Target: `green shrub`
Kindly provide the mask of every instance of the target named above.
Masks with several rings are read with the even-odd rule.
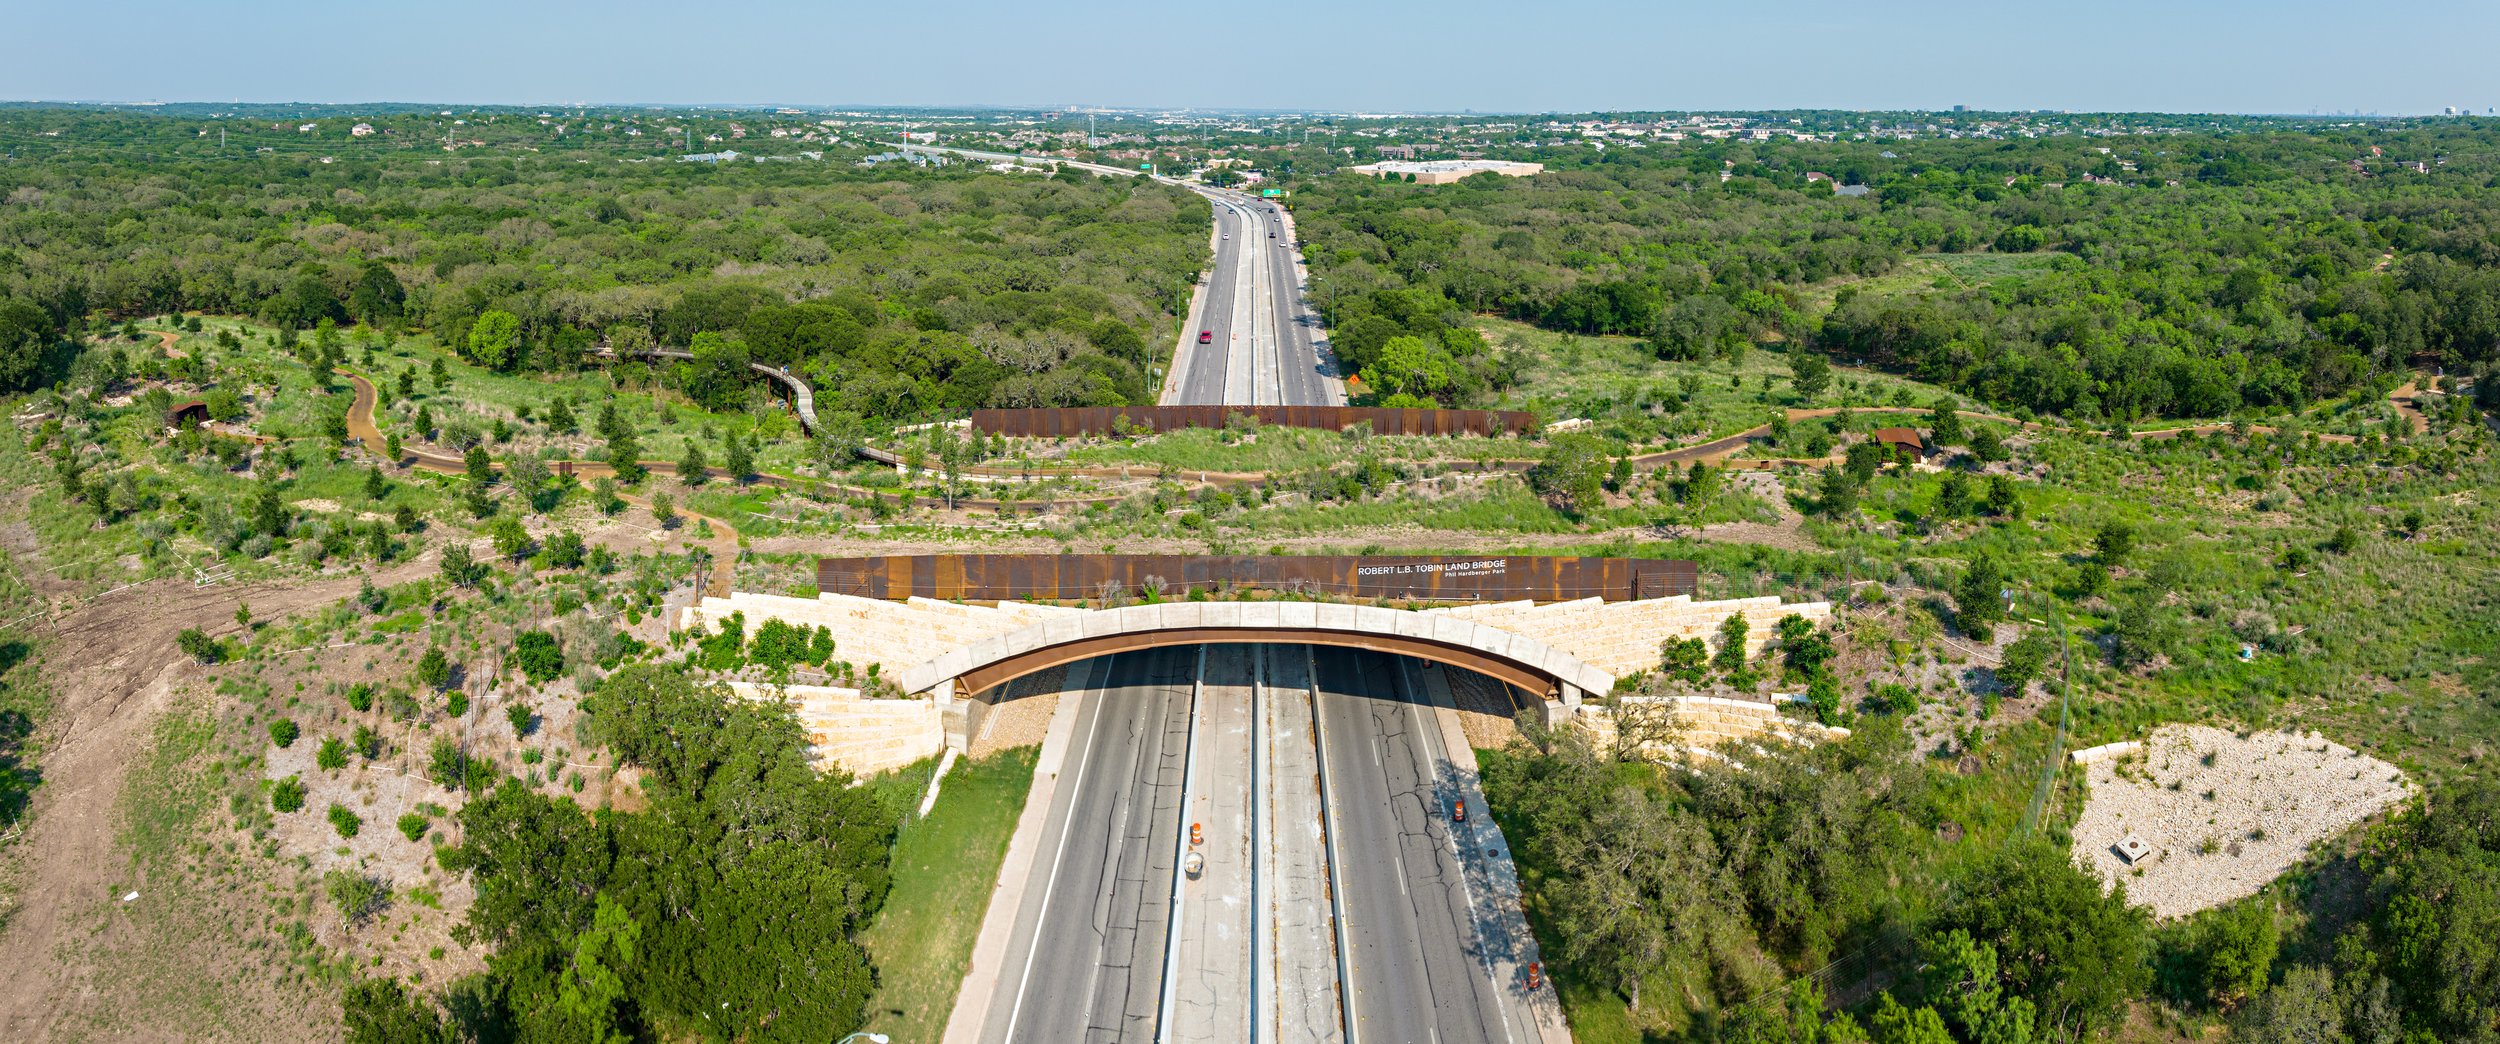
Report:
[[[564,668],[564,656],[553,635],[541,630],[524,630],[514,636],[511,661],[533,684],[544,684],[560,676]]]
[[[353,838],[360,832],[362,822],[361,817],[343,805],[334,803],[329,806],[327,818],[340,838]]]
[[[1741,613],[1733,613],[1723,621],[1719,630],[1720,644],[1713,658],[1714,665],[1720,670],[1731,674],[1743,671],[1747,664],[1746,645],[1749,633],[1749,623]]]
[[[413,811],[402,815],[397,822],[398,830],[411,842],[421,841],[430,830],[430,821],[423,815]]]
[[[1879,713],[1889,713],[1907,715],[1915,712],[1921,703],[1915,690],[1906,685],[1895,682],[1888,682],[1875,687],[1870,700],[1871,708]]]
[[[280,718],[270,723],[266,729],[274,745],[282,749],[290,747],[300,735],[299,727],[290,719]]]
[[[198,628],[186,628],[177,635],[177,644],[179,649],[198,663],[205,665],[213,665],[221,662],[224,656],[222,647]]]
[[[416,679],[423,686],[440,691],[449,685],[452,677],[452,665],[448,657],[440,647],[430,647],[420,658],[416,668]]]
[[[299,778],[294,775],[274,782],[271,787],[270,798],[272,810],[278,813],[291,813],[301,809],[304,802],[305,792]]]
[[[326,771],[335,771],[345,768],[347,760],[347,745],[336,736],[324,738],[316,754],[316,765]]]
[[[387,884],[377,878],[341,870],[333,870],[324,875],[324,891],[345,922],[351,925],[361,924],[388,905],[390,894]]]
[[[446,738],[437,738],[430,747],[428,762],[428,779],[447,789],[460,789],[466,781],[468,760],[457,744]]]

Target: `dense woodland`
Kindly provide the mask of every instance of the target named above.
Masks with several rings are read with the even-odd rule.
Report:
[[[578,805],[506,781],[459,812],[463,841],[441,855],[447,869],[471,874],[479,895],[461,931],[494,951],[488,975],[459,984],[450,998],[453,1018],[392,980],[368,980],[348,990],[346,1018],[355,1039],[415,1043],[468,1039],[523,1042],[621,1041],[651,1039],[826,1041],[857,1027],[874,980],[865,954],[852,938],[883,902],[896,813],[841,773],[820,773],[808,761],[806,739],[788,713],[697,685],[681,672],[631,667],[606,679],[592,705],[597,738],[647,773],[650,810],[585,814]]]
[[[1531,731],[1532,741],[1489,760],[1487,793],[1511,811],[1515,845],[1551,877],[1535,883],[1548,928],[1542,941],[1575,988],[1620,995],[1639,1039],[1715,1040],[1751,1044],[1987,1044],[2125,1037],[2132,1005],[2150,1000],[2230,1026],[2233,1040],[2275,1044],[2417,1044],[2500,1041],[2500,789],[2488,780],[2457,786],[2370,836],[2339,872],[2356,895],[2328,921],[2288,933],[2271,897],[2263,895],[2161,926],[2074,864],[2064,844],[2021,836],[1980,853],[1957,853],[1939,829],[1971,809],[1966,783],[1908,760],[1898,725],[1879,719],[1847,745],[1750,751],[1740,772],[1676,772],[1593,748],[1577,735]],[[1823,983],[1843,992],[1844,1011],[1828,1011]],[[1825,977],[1790,977],[1794,968],[1825,970]]]
[[[2409,368],[2463,375],[2493,364],[2500,339],[2500,133],[2477,124],[2406,128],[2321,125],[2316,132],[1976,141],[1707,144],[1540,155],[1550,170],[1533,178],[1474,177],[1450,186],[1417,186],[1342,175],[1304,183],[1293,201],[1350,367],[1373,365],[1389,337],[1407,333],[1429,342],[1471,312],[1495,312],[1563,330],[1644,336],[1663,359],[1722,357],[1759,341],[1803,342],[1835,358],[1908,373],[2002,405],[2087,422],[2280,410],[2397,380]],[[1910,280],[1882,278],[1919,259],[1985,260]],[[1459,340],[1436,346],[1464,365],[1480,346]],[[1865,196],[1835,196],[1834,183],[1870,186]]]
[[[1152,401],[1149,344],[1168,340],[1204,257],[1205,204],[1184,191],[1118,179],[1005,177],[974,169],[854,168],[859,149],[783,162],[682,163],[673,158],[342,150],[336,159],[306,154],[163,155],[140,149],[40,153],[10,160],[0,201],[0,386],[27,387],[52,347],[98,323],[182,311],[248,316],[306,333],[325,323],[419,331],[493,369],[569,369],[597,346],[703,348],[712,359],[785,364],[826,389],[822,409],[869,418],[915,417],[988,405],[1111,405]],[[15,112],[11,124],[62,118]]]

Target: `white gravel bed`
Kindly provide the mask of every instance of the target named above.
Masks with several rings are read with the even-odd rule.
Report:
[[[2165,918],[2182,916],[2249,896],[2301,860],[2312,846],[2415,794],[2415,786],[2395,767],[2310,733],[2260,732],[2244,736],[2208,726],[2170,725],[2157,729],[2137,752],[2089,766],[2089,799],[2074,829],[2075,859],[2110,883],[2124,882],[2129,900]],[[2130,836],[2141,839],[2150,849],[2132,865],[2117,853],[2117,845]]]

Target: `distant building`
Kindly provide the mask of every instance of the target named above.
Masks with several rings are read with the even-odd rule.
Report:
[[[1836,186],[1833,191],[1836,196],[1847,197],[1862,197],[1870,194],[1870,187],[1862,184]]]
[[[1477,174],[1492,173],[1513,177],[1531,176],[1541,172],[1544,167],[1540,163],[1490,160],[1439,160],[1420,162],[1382,162],[1348,168],[1353,172],[1373,177],[1403,177],[1411,175],[1414,181],[1421,184],[1449,184]]]
[[[1416,159],[1417,151],[1413,145],[1388,145],[1379,147],[1378,152],[1384,158],[1391,158],[1407,160]]]
[[[948,156],[914,152],[892,151],[869,156],[859,161],[854,166],[865,168],[872,167],[891,162],[906,162],[916,166],[945,166],[948,162]]]
[[[688,162],[715,163],[733,161],[737,159],[741,154],[734,150],[724,150],[717,152],[689,154],[681,156],[681,161]]]
[[[357,123],[352,127],[350,132],[352,137],[361,137],[370,136],[375,133],[375,128],[367,123]]]

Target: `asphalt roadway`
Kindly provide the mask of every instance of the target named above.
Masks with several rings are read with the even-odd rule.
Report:
[[[1058,789],[1034,866],[1049,869],[1031,878],[998,982],[1000,992],[980,1039],[986,1044],[1151,1041],[1160,1014],[1193,687],[1200,651],[1194,646],[1122,654],[1090,662],[1070,759],[1072,784]]]
[[[1218,234],[1214,264],[1200,310],[1183,335],[1182,379],[1172,404],[1313,405],[1342,404],[1329,362],[1322,354],[1314,337],[1320,320],[1308,308],[1302,291],[1291,230],[1274,205],[1228,194],[1209,193]],[[1199,332],[1210,334],[1209,344],[1197,343]]]
[[[1353,1044],[1530,1044],[1540,1039],[1501,920],[1480,854],[1459,849],[1486,816],[1481,797],[1450,759],[1450,738],[1420,665],[1397,656],[1337,648],[1209,646],[1141,650],[1081,664],[1067,768],[1053,796],[979,1040],[984,1044],[1126,1041],[1341,1040]],[[1179,885],[1185,900],[1176,920],[1172,903],[1182,831],[1192,818],[1208,823],[1205,876]],[[1246,844],[1244,798],[1266,792],[1277,805],[1261,844]],[[1266,786],[1251,782],[1263,743],[1278,748],[1263,762],[1281,771]],[[1454,834],[1450,808],[1463,796],[1475,820]],[[1252,656],[1269,681],[1253,705]],[[1254,957],[1251,937],[1273,937],[1274,952]],[[1325,805],[1327,852],[1310,823]]]
[[[1275,357],[1279,362],[1277,404],[1290,405],[1343,405],[1342,384],[1329,379],[1335,375],[1333,356],[1322,354],[1316,339],[1321,320],[1308,306],[1307,296],[1302,292],[1298,249],[1293,246],[1293,228],[1280,209],[1271,206],[1264,223],[1277,235],[1263,252],[1275,271],[1268,285],[1276,289],[1269,297],[1276,314],[1271,327],[1276,344]]]
[[[1537,1040],[1533,1015],[1515,999],[1521,992],[1496,983],[1485,958],[1484,928],[1452,830],[1452,804],[1470,793],[1450,767],[1437,717],[1412,688],[1403,658],[1377,653],[1323,647],[1314,651],[1317,724],[1331,830],[1336,836],[1335,881],[1341,895],[1349,1040],[1357,1044],[1527,1044]],[[1467,796],[1470,815],[1485,816],[1480,797]]]

